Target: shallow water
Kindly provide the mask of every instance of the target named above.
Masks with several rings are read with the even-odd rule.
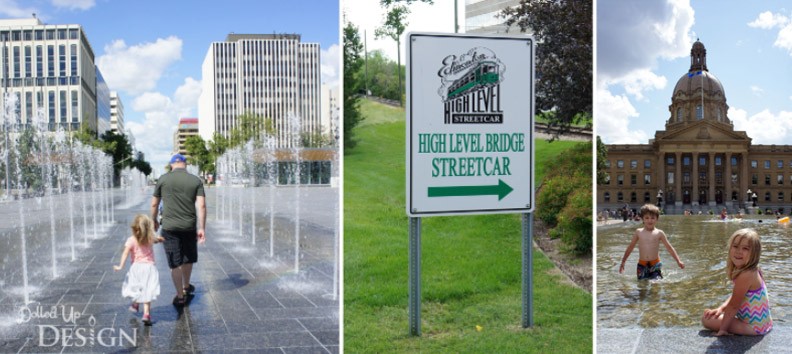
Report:
[[[619,264],[636,228],[642,227],[640,223],[632,222],[597,227],[597,322],[599,326],[610,328],[648,328],[659,327],[700,326],[701,315],[705,309],[718,307],[731,293],[732,287],[725,274],[727,252],[726,243],[733,232],[741,228],[752,227],[761,235],[763,251],[759,265],[764,274],[770,300],[771,314],[777,326],[792,321],[792,268],[789,261],[792,257],[792,228],[779,225],[774,218],[768,219],[751,218],[740,221],[722,221],[706,216],[662,216],[656,226],[663,230],[685,265],[685,269],[681,270],[662,244],[660,250],[664,279],[657,281],[637,281],[635,274],[638,252],[637,246],[626,262],[624,275],[618,273]]]

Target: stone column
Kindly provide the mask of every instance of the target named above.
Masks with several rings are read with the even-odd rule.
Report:
[[[667,203],[666,202],[666,187],[665,164],[665,153],[661,151],[658,163],[658,175],[657,184],[660,190],[662,190],[664,194],[663,197],[664,199],[663,204]]]
[[[675,206],[682,206],[683,204],[682,184],[683,180],[681,165],[682,163],[681,156],[682,156],[681,152],[675,152],[675,164],[676,168],[674,181],[675,185]]]
[[[751,204],[750,196],[747,196],[746,192],[749,188],[750,182],[750,176],[748,166],[749,163],[748,158],[747,151],[741,153],[740,157],[741,161],[741,169],[740,182],[741,190],[739,195],[746,196],[746,198],[743,203],[746,209],[746,213],[748,212],[748,208]]]
[[[709,169],[708,176],[709,188],[709,192],[708,203],[711,207],[716,205],[715,194],[715,166],[714,161],[715,153],[711,152],[707,154]]]
[[[691,203],[693,205],[699,205],[699,199],[700,193],[698,189],[699,185],[698,180],[699,180],[698,171],[698,153],[693,152],[691,157],[692,169],[692,180]]]
[[[731,153],[727,152],[725,155],[725,167],[724,171],[725,171],[724,181],[723,186],[724,184],[724,201],[727,206],[732,207],[733,205],[731,197],[733,186],[732,188],[731,169]]]

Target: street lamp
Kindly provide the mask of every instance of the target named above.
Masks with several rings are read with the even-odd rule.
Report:
[[[753,192],[749,188],[746,193],[747,193],[747,195],[745,203],[747,205],[751,200],[751,196]]]
[[[752,195],[753,205],[751,206],[756,207],[757,203],[757,197],[756,193],[753,193]]]
[[[657,206],[662,209],[663,196],[663,192],[661,188],[660,190],[659,188],[657,196]]]

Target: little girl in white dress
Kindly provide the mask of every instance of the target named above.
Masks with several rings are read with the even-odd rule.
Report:
[[[155,266],[153,247],[154,243],[163,242],[163,238],[155,234],[152,220],[146,215],[138,214],[131,225],[132,235],[126,241],[119,265],[112,268],[117,271],[123,269],[127,258],[131,253],[132,263],[122,287],[122,296],[133,299],[129,311],[138,312],[140,303],[144,303],[143,323],[149,327],[152,323],[150,312],[150,304],[160,293],[160,289],[158,272]]]

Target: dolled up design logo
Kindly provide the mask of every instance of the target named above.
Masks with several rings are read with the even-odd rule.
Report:
[[[500,94],[501,84],[504,80],[505,66],[490,48],[476,47],[460,55],[448,55],[442,61],[442,66],[438,72],[441,82],[441,86],[437,91],[444,105],[444,124],[503,124],[503,112],[501,108]]]

